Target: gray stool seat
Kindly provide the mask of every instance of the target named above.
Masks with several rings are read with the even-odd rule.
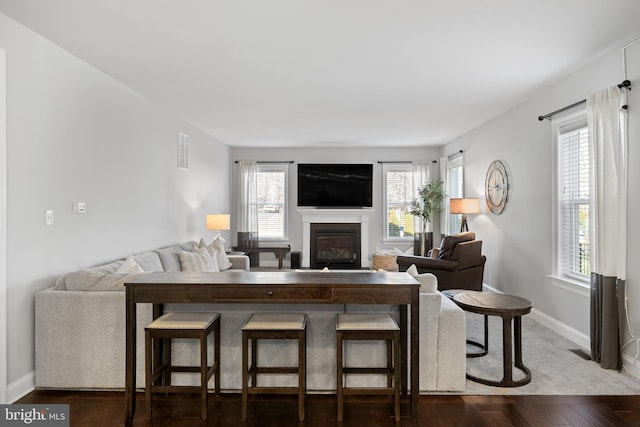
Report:
[[[400,422],[400,330],[396,322],[389,313],[343,313],[337,315],[336,329],[337,347],[337,421],[343,421],[343,415],[344,395],[365,394],[385,394],[392,395],[394,399],[394,413],[396,422]],[[386,367],[344,367],[344,357],[343,342],[349,340],[384,340],[386,344]],[[356,387],[352,388],[344,386],[344,380],[347,374],[384,374],[388,378],[386,387],[367,388],[363,387]]]
[[[306,314],[290,313],[254,313],[242,328],[242,420],[246,421],[248,417],[248,394],[252,395],[274,393],[298,395],[298,418],[301,423],[305,417],[304,402],[306,391],[306,328],[307,318]],[[280,366],[258,367],[258,340],[269,340],[271,339],[296,339],[298,346],[298,361],[297,366]],[[284,374],[297,374],[298,380],[298,387],[258,387],[256,378],[258,374]],[[251,341],[251,363],[249,363],[249,341]]]
[[[208,410],[208,383],[210,378],[215,375],[215,393],[219,395],[220,389],[220,313],[200,313],[190,312],[188,313],[166,313],[155,320],[145,328],[145,371],[146,381],[145,390],[146,412],[148,420],[152,417],[153,392],[170,392],[201,393],[201,420],[207,420]],[[198,339],[200,344],[200,366],[178,366],[172,364],[171,355],[171,341],[175,338],[189,338]],[[200,386],[171,386],[171,374],[175,372],[195,373],[200,375]],[[213,331],[214,335],[214,359],[210,367],[207,358],[207,338]]]

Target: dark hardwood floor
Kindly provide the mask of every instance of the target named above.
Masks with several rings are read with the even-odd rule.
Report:
[[[269,426],[273,427],[302,426],[314,427],[319,426],[369,427],[396,426],[522,426],[538,427],[545,426],[640,426],[640,396],[469,396],[461,395],[433,396],[420,396],[418,419],[414,424],[408,414],[408,404],[403,404],[401,423],[395,423],[392,416],[391,401],[381,397],[364,397],[352,398],[345,406],[344,423],[336,422],[336,401],[333,395],[309,395],[306,404],[306,419],[304,423],[297,422],[296,398],[285,396],[264,396],[251,401],[249,420],[244,424],[240,418],[240,394],[224,394],[219,397],[211,395],[209,406],[209,420],[205,423],[200,421],[197,397],[192,395],[157,396],[154,401],[154,418],[150,421],[145,420],[144,407],[144,394],[138,393],[135,426],[218,426],[222,427],[239,426]],[[123,426],[124,396],[122,392],[89,392],[36,390],[15,403],[55,404],[62,403],[70,405],[70,426],[75,427],[95,426],[100,427]]]

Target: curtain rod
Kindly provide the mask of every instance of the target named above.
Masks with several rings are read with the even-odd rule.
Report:
[[[290,160],[291,161],[256,161],[257,164],[280,164],[285,163],[292,164],[295,162]],[[241,161],[237,160],[233,163],[237,164]]]
[[[464,150],[460,149],[460,150],[452,154],[447,156],[447,159],[450,159],[455,156],[459,154],[463,154],[464,152]]]
[[[545,115],[538,116],[538,121],[542,121],[545,119],[551,120],[552,116],[570,109],[580,105],[586,103],[586,99],[581,100],[570,105],[554,111]],[[631,90],[631,82],[628,80],[624,80],[622,83],[617,85],[621,89],[626,88]],[[623,105],[622,108],[627,110],[628,106],[627,105]]]
[[[414,162],[412,161],[379,161],[376,163],[381,164],[411,164]],[[437,163],[437,160],[429,160],[426,162],[430,163],[434,163],[433,164]]]

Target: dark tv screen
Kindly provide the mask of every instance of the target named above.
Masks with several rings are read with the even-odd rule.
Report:
[[[373,164],[298,164],[298,207],[351,208],[372,207]]]

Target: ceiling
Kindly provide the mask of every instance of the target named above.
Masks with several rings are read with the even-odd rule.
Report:
[[[0,11],[227,144],[233,146],[439,146],[498,115],[608,49],[621,47],[640,35],[640,2],[636,0],[421,0],[0,0]]]

